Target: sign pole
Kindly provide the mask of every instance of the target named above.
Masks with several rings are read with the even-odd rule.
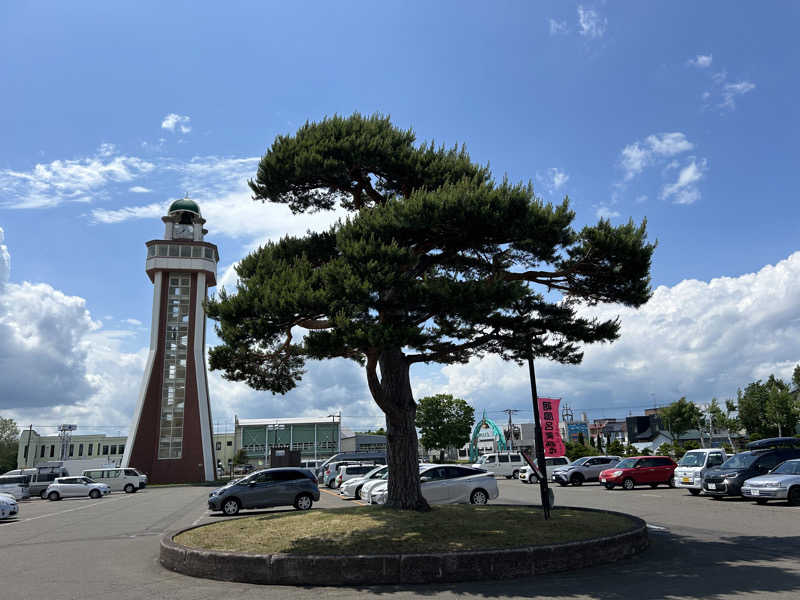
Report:
[[[533,347],[529,341],[529,346],[528,363],[534,416],[535,432],[534,430],[536,458],[539,470],[542,476],[540,481],[541,501],[545,520],[549,520],[550,516],[550,493],[548,488],[546,462],[545,460],[543,438],[538,403],[538,394],[537,390],[533,356]]]

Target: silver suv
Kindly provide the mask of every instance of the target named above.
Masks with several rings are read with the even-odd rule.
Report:
[[[552,474],[552,480],[562,486],[571,485],[579,486],[588,481],[598,481],[600,472],[613,466],[622,459],[618,456],[586,456],[578,459],[569,465],[555,469]]]

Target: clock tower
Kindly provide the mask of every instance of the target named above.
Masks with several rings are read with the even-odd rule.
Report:
[[[121,465],[133,467],[148,475],[151,483],[195,482],[213,480],[216,476],[205,355],[205,335],[206,317],[203,304],[207,296],[207,289],[216,285],[217,247],[203,240],[206,232],[198,204],[187,197],[173,202],[162,220],[165,224],[164,239],[147,241],[146,272],[154,287],[149,351],[136,411]]]

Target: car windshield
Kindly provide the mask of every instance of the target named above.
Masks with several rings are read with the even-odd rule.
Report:
[[[477,460],[477,464],[484,464],[486,461],[488,457],[485,455],[483,456],[482,456]]]
[[[619,462],[615,467],[618,468],[632,468],[636,465],[637,459],[633,458],[626,458]]]
[[[759,455],[746,453],[741,453],[733,456],[720,466],[724,469],[735,468],[749,468],[757,459]]]
[[[580,466],[586,463],[591,457],[582,457],[573,462],[570,466]]]
[[[800,475],[800,461],[787,461],[778,466],[778,467],[771,472],[774,474],[783,474]]]
[[[694,467],[703,466],[705,458],[705,453],[686,453],[681,459],[678,463],[679,466]]]

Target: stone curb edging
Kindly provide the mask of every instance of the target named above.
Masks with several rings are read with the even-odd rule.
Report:
[[[231,552],[193,549],[176,543],[173,537],[202,525],[165,533],[160,539],[160,562],[167,569],[190,576],[247,583],[282,585],[364,585],[450,582],[516,578],[569,570],[615,561],[638,554],[648,547],[647,523],[637,517],[612,511],[570,508],[576,510],[620,515],[632,520],[632,528],[616,535],[560,544],[513,549],[419,554],[349,555],[345,556],[274,554],[259,555]]]

